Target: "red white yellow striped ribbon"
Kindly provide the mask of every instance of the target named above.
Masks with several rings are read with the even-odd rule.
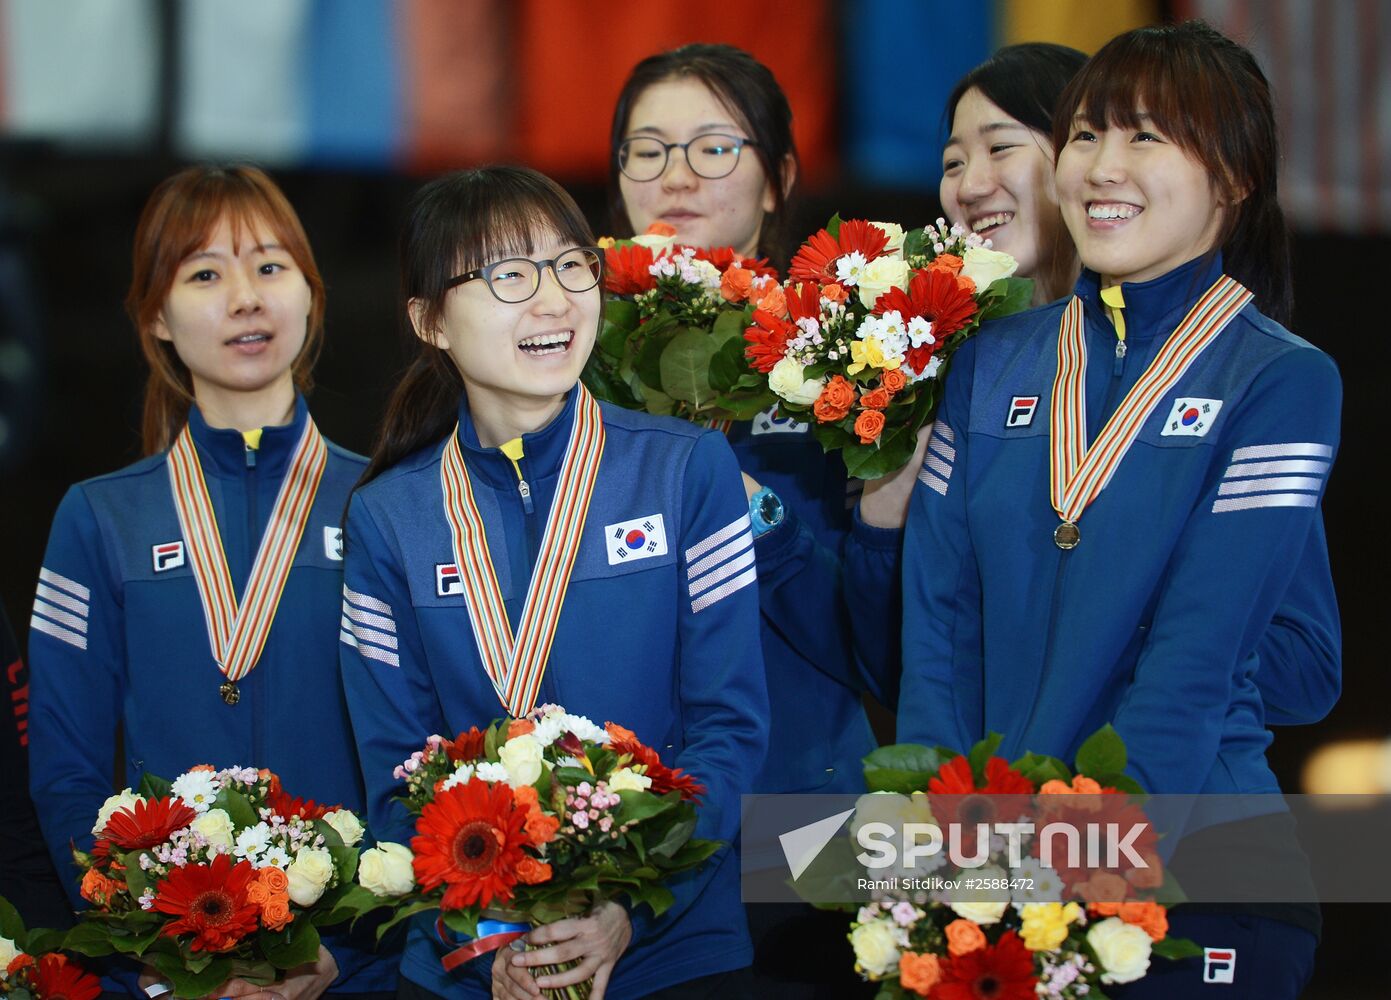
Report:
[[[1085,398],[1087,354],[1084,332],[1082,299],[1075,296],[1066,307],[1060,325],[1058,345],[1058,368],[1054,383],[1051,410],[1050,492],[1053,507],[1063,521],[1075,523],[1087,506],[1101,493],[1129,450],[1147,417],[1205,350],[1252,297],[1251,291],[1224,274],[1204,293],[1168,339],[1107,422],[1089,449],[1086,445],[1086,403]]]
[[[606,437],[598,404],[582,385],[577,385],[578,398],[573,424],[553,502],[515,637],[508,619],[488,545],[485,525],[477,507],[455,429],[445,447],[440,468],[445,514],[451,529],[453,548],[480,657],[502,705],[513,717],[522,717],[533,709],[544,674],[583,531]]]
[[[239,606],[198,455],[187,425],[170,448],[168,463],[173,498],[203,608],[213,657],[228,680],[234,683],[255,668],[266,641],[326,465],[327,448],[313,421],[307,419],[260,544]]]

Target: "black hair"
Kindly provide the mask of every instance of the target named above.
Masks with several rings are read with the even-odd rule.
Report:
[[[1053,113],[1067,85],[1087,61],[1087,56],[1079,50],[1053,43],[1031,42],[1003,47],[959,80],[947,100],[943,120],[943,135],[949,134],[958,103],[970,89],[978,89],[989,100],[1012,118],[1046,136],[1052,135]]]

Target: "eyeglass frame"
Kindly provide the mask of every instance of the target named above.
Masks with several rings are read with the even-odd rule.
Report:
[[[759,141],[749,138],[743,138],[728,132],[714,131],[702,133],[683,143],[666,143],[654,136],[632,136],[621,141],[614,153],[620,174],[636,183],[646,183],[660,179],[665,173],[670,164],[670,152],[676,148],[681,148],[688,167],[694,175],[703,179],[715,180],[730,176],[738,167],[744,146],[759,147]],[[729,172],[715,177],[710,177],[699,172],[691,162],[689,154],[689,146],[708,136],[724,136],[735,140],[735,163]],[[664,151],[664,161],[660,169],[653,177],[642,179],[634,178],[624,170],[622,158],[623,148],[633,141],[649,141],[656,142],[662,146]]]
[[[540,291],[544,270],[550,268],[558,286],[564,291],[581,295],[602,283],[606,259],[603,248],[595,246],[575,246],[564,251],[555,258],[540,260],[523,257],[513,257],[505,258],[450,278],[445,285],[446,291],[478,278],[484,279],[491,294],[500,302],[507,304],[520,304],[529,301]],[[537,281],[530,294],[521,300],[504,300],[492,285],[491,277],[495,269],[503,265],[524,260],[537,268]],[[565,287],[554,266],[557,260],[577,250],[592,251],[598,262],[599,270],[593,285],[578,291]]]

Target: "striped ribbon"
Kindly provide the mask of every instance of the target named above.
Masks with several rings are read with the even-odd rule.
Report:
[[[522,717],[533,709],[546,668],[598,472],[605,436],[599,405],[582,385],[578,385],[576,412],[556,492],[514,639],[487,543],[486,530],[474,496],[455,430],[445,447],[440,469],[445,514],[451,529],[454,556],[461,575],[466,603],[480,657],[501,703],[513,717]]]
[[[1132,445],[1147,417],[1203,352],[1250,300],[1253,294],[1233,278],[1223,275],[1204,293],[1168,339],[1103,428],[1089,449],[1086,445],[1086,412],[1085,389],[1087,358],[1081,298],[1074,296],[1063,313],[1058,340],[1058,369],[1053,388],[1051,411],[1050,493],[1053,507],[1063,521],[1073,523],[1104,489]]]
[[[170,448],[168,463],[173,498],[204,612],[212,655],[226,679],[234,683],[254,670],[265,644],[326,465],[327,447],[312,420],[307,420],[258,548],[240,605],[237,600],[201,464],[187,425]]]

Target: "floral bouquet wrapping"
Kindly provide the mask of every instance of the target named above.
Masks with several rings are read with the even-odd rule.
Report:
[[[1002,741],[998,734],[976,745],[969,754],[908,744],[880,748],[865,758],[867,783],[874,792],[859,799],[851,834],[874,822],[931,824],[944,832],[965,823],[962,852],[971,856],[966,867],[945,848],[876,881],[870,902],[860,907],[849,931],[858,972],[881,985],[879,1000],[921,997],[938,1000],[1065,998],[1105,998],[1105,985],[1140,980],[1147,972],[1153,955],[1180,958],[1202,953],[1192,942],[1168,937],[1167,902],[1183,899],[1163,869],[1151,824],[1127,851],[1090,857],[1040,849],[1052,824],[1125,830],[1146,817],[1137,802],[1144,794],[1123,771],[1127,759],[1121,737],[1107,725],[1079,748],[1076,775],[1056,758],[1028,753],[1013,764],[993,754]],[[1039,833],[1002,838],[996,825],[987,843],[977,841],[976,824],[1028,824]]]
[[[657,222],[633,241],[606,241],[605,288],[608,293],[598,339],[582,378],[596,398],[627,408],[697,420],[748,420],[777,401],[763,379],[745,360],[742,335],[757,307],[780,311],[783,293],[775,271],[762,260],[744,258],[729,248],[702,250],[675,245],[674,228]]]
[[[67,949],[93,957],[120,953],[152,966],[171,983],[177,997],[202,997],[233,977],[260,985],[277,981],[286,970],[317,960],[321,940],[316,927],[346,919],[337,905],[352,889],[364,827],[353,812],[289,796],[271,772],[239,767],[218,770],[204,764],[170,781],[146,774],[138,795],[128,789],[106,800],[93,826],[96,841],[92,853],[73,852],[83,874],[80,893],[91,905],[63,941]]]
[[[103,992],[100,980],[55,950],[62,945],[63,931],[38,929],[27,932],[18,913],[8,901],[0,896],[0,998],[7,1000],[95,1000]]]
[[[850,476],[875,479],[901,468],[913,455],[918,430],[933,418],[946,363],[953,351],[985,321],[1025,309],[1032,298],[1032,281],[1013,277],[1017,264],[1011,256],[990,249],[988,241],[939,219],[936,225],[907,232],[895,224],[834,219],[803,245],[792,260],[781,298],[768,295],[757,301],[744,337],[745,356],[781,402],[781,412],[808,425],[826,450],[840,449]]]
[[[439,908],[443,926],[475,939],[444,959],[447,969],[518,939],[532,926],[584,914],[600,902],[624,897],[631,906],[645,904],[658,916],[674,901],[662,883],[673,875],[700,865],[720,847],[719,842],[691,839],[696,823],[696,802],[704,790],[690,775],[664,765],[657,754],[624,728],[609,722],[604,729],[555,705],[543,705],[524,719],[499,719],[480,732],[476,727],[452,740],[435,735],[396,770],[406,784],[405,805],[418,818],[411,847],[417,892],[402,896],[392,923],[421,910]],[[546,991],[551,997],[585,997],[591,984]],[[564,967],[547,967],[534,973],[559,972]]]

